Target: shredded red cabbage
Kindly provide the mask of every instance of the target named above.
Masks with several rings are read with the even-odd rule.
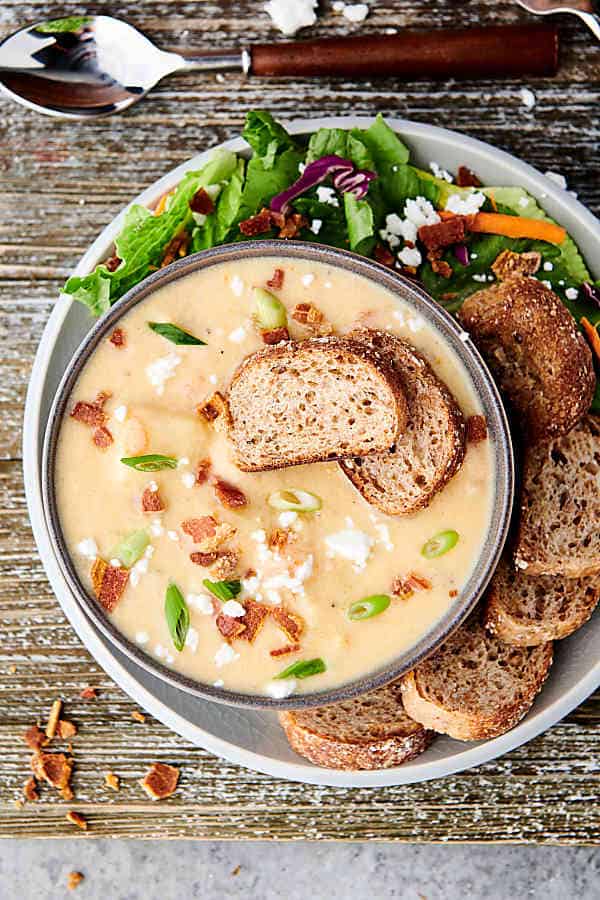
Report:
[[[284,214],[288,213],[290,202],[311,188],[324,181],[328,176],[333,175],[333,183],[335,188],[342,192],[350,192],[358,199],[362,199],[367,193],[370,181],[377,177],[376,173],[366,170],[357,170],[351,161],[335,155],[330,155],[322,157],[307,165],[299,179],[287,189],[274,197],[271,201],[270,208],[273,212]]]
[[[467,246],[464,244],[456,244],[454,247],[454,254],[457,260],[464,266],[469,266],[469,252]]]
[[[584,294],[586,298],[600,308],[600,290],[595,286],[588,282],[584,282],[581,287]]]

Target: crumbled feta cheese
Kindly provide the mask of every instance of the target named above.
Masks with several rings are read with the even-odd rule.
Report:
[[[325,281],[323,286],[325,287],[323,288],[330,289],[332,286],[332,282],[328,281]]]
[[[528,207],[529,203],[529,198],[526,196],[521,196],[518,201],[518,205],[522,208]]]
[[[158,658],[162,658],[166,653],[165,649],[159,644],[157,644],[154,649],[154,653]]]
[[[394,318],[398,320],[400,327],[404,327],[405,325],[405,321],[404,314],[402,310],[394,310],[393,313]]]
[[[126,418],[127,414],[127,408],[125,405],[121,405],[116,407],[113,413],[114,418],[119,422],[124,422]]]
[[[564,176],[558,173],[551,171],[545,171],[545,176],[559,187],[565,191],[567,187],[567,182]]]
[[[121,560],[118,558],[111,558],[110,563],[111,567],[115,568],[119,568],[121,565]]]
[[[166,356],[158,358],[147,366],[145,370],[147,376],[150,383],[155,389],[157,395],[161,396],[164,392],[165,386],[165,382],[175,376],[177,366],[181,363],[182,359],[175,353],[171,353]]]
[[[148,570],[149,566],[149,562],[148,558],[144,557],[137,561],[132,569],[136,571],[140,574],[146,574]]]
[[[358,23],[365,20],[369,12],[368,4],[362,3],[355,4],[345,5],[342,11],[342,15],[351,22]]]
[[[329,535],[325,537],[325,543],[328,550],[331,555],[341,557],[350,561],[358,568],[364,568],[371,553],[372,547],[374,542],[372,537],[364,532],[354,529],[346,529],[339,532]]]
[[[222,667],[233,662],[239,658],[239,654],[235,652],[231,646],[226,643],[222,643],[218,651],[215,653],[214,660],[218,668]]]
[[[339,207],[339,201],[333,188],[325,186],[317,186],[317,197],[320,202],[336,207]]]
[[[207,219],[207,215],[205,214],[192,211],[192,217],[194,221],[197,226],[201,227],[205,224]]]
[[[179,539],[179,535],[177,531],[173,530],[168,530],[167,532],[167,536],[170,540],[174,541],[178,541]]]
[[[408,199],[405,204],[404,213],[405,218],[414,223],[418,228],[424,225],[430,225],[440,223],[440,218],[431,203],[421,195],[414,199]]]
[[[250,538],[254,541],[258,543],[266,543],[266,533],[264,529],[258,529],[250,533]]]
[[[190,463],[190,459],[186,456],[182,456],[184,457],[180,457],[177,461],[177,466],[178,468],[182,468],[189,465]]]
[[[242,279],[238,275],[234,275],[231,280],[230,285],[232,291],[236,296],[240,297],[243,293],[245,285]]]
[[[241,617],[245,615],[245,610],[244,606],[234,599],[230,599],[222,605],[221,611],[224,615],[236,618]]]
[[[181,475],[181,481],[186,488],[190,489],[194,487],[196,479],[194,473],[190,472],[186,472]]]
[[[211,384],[215,385],[218,383],[218,379],[216,374],[213,374],[209,375],[208,379]]]
[[[242,587],[245,595],[254,595],[258,592],[260,585],[260,579],[256,576],[252,576],[241,580]]]
[[[408,218],[403,220],[397,214],[393,213],[386,216],[386,227],[380,231],[380,236],[389,243],[392,249],[400,244],[400,237],[404,238],[405,241],[415,243],[417,238],[417,225]]]
[[[423,329],[424,325],[424,321],[419,317],[409,317],[407,320],[407,324],[411,332],[416,333]]]
[[[405,266],[417,267],[422,263],[422,257],[420,251],[416,248],[404,247],[398,254],[398,258]]]
[[[438,163],[433,160],[430,164],[430,168],[433,174],[436,178],[444,180],[449,183],[453,183],[453,178],[451,174],[444,169],[440,167]]]
[[[98,548],[96,542],[91,538],[86,538],[77,544],[77,551],[83,556],[88,559],[96,559],[98,556]]]
[[[278,519],[279,525],[283,528],[289,528],[298,518],[298,513],[290,510],[291,511],[283,511],[279,514]]]
[[[133,569],[131,569],[129,577],[129,585],[135,588],[139,585],[140,577],[139,573]]]
[[[478,258],[478,254],[476,253],[471,253],[470,255],[470,259],[473,260],[477,259]]]
[[[223,679],[217,679],[217,680],[213,682],[213,686],[217,688],[221,688],[224,686],[224,682]]]
[[[165,659],[165,660],[167,664],[171,664],[174,662],[174,658],[172,654],[168,652],[167,653]]]
[[[485,201],[485,195],[479,191],[475,191],[463,198],[458,194],[451,194],[446,203],[446,210],[454,213],[458,215],[472,215],[477,213]]]
[[[304,275],[303,275],[301,279],[302,284],[307,287],[311,285],[313,282],[315,277],[313,273],[308,273]]]
[[[371,513],[370,518],[374,525],[374,528],[378,536],[378,543],[382,544],[388,552],[393,551],[394,547],[392,543],[389,528],[384,522],[378,522],[375,515]]]
[[[153,556],[155,552],[155,548],[150,543],[146,548],[144,555],[147,559],[151,559]]]
[[[204,615],[213,615],[213,603],[211,598],[206,594],[197,594],[189,593],[186,597],[186,603]]]
[[[306,168],[306,164],[302,162],[301,161],[298,165],[298,170],[300,174],[303,174]]]
[[[199,635],[198,631],[194,628],[190,626],[186,635],[185,646],[190,648],[191,651],[195,653],[197,651],[199,640]]]
[[[272,699],[283,699],[289,696],[294,692],[297,683],[295,679],[279,679],[268,682],[266,686],[265,691]]]
[[[554,267],[553,266],[552,262],[548,261],[544,262],[543,267],[544,271],[552,271]]]
[[[158,537],[162,536],[164,533],[164,529],[159,519],[154,519],[150,526],[150,530],[153,536]]]
[[[239,327],[231,332],[228,337],[229,340],[234,343],[241,344],[245,339],[247,335],[245,328],[243,326],[239,326]]]
[[[149,634],[145,631],[138,631],[135,635],[135,641],[140,645],[146,644],[149,640]]]
[[[316,235],[318,235],[321,229],[323,222],[321,219],[315,218],[311,221],[310,230]]]
[[[536,97],[534,93],[529,89],[524,87],[520,91],[520,95],[522,103],[527,109],[531,109],[535,106],[536,102]]]
[[[485,282],[486,280],[486,274],[484,273],[479,274],[475,273],[474,275],[473,273],[472,279],[478,282]]]
[[[150,492],[157,492],[158,490],[158,485],[156,481],[152,480],[153,481],[150,481],[147,487]]]
[[[565,296],[570,300],[576,300],[579,294],[578,288],[570,287],[565,290]]]
[[[278,29],[285,35],[291,36],[301,29],[313,25],[316,21],[316,14],[317,0],[269,0],[264,6],[265,11],[269,14],[274,25]]]

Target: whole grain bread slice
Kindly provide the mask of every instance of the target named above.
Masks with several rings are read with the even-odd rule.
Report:
[[[281,712],[279,718],[289,743],[295,751],[317,765],[331,768],[351,770],[373,770],[397,766],[415,757],[426,749],[435,735],[412,720],[405,711],[399,681],[360,697],[332,705],[303,710]]]
[[[600,572],[600,416],[587,416],[566,435],[548,441],[540,442],[528,448],[525,457],[521,510],[515,555],[516,566],[531,575],[549,574],[577,578]]]
[[[484,616],[484,626],[500,640],[516,646],[536,646],[552,640],[562,639],[573,633],[590,618],[600,598],[600,574],[585,578],[565,578],[561,576],[531,576],[513,568],[508,560],[503,559],[497,569],[488,590]]]
[[[342,460],[339,465],[367,501],[388,515],[407,515],[428,506],[435,495],[442,489],[461,466],[465,452],[465,423],[458,405],[444,383],[438,378],[426,359],[407,342],[390,333],[367,329],[360,329],[351,333],[350,337],[374,348],[389,358],[400,379],[408,405],[408,421],[406,429],[399,437],[391,450],[386,453]]]
[[[519,422],[528,438],[549,437],[566,433],[589,409],[595,389],[595,378],[591,350],[578,330],[574,319],[556,294],[534,277],[518,275],[473,294],[466,299],[458,315],[460,320],[486,359],[508,401],[518,415]]]
[[[357,341],[338,337],[319,337],[297,342],[287,342],[255,353],[246,358],[234,374],[227,393],[231,422],[229,436],[234,448],[237,464],[243,471],[259,471],[379,452],[389,449],[406,426],[407,404],[398,375],[385,356]]]
[[[404,705],[409,715],[424,726],[460,740],[480,740],[495,737],[511,729],[527,712],[545,680],[552,662],[553,646],[551,641],[535,647],[514,647],[502,642],[483,628],[478,609],[439,649],[402,679]]]

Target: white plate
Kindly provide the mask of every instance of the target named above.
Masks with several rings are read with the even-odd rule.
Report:
[[[40,474],[41,450],[45,425],[54,393],[69,359],[91,324],[86,309],[62,294],[50,316],[35,359],[27,397],[24,425],[24,467],[26,492],[33,531],[48,578],[63,609],[81,640],[110,677],[142,707],[189,741],[231,761],[277,777],[310,783],[349,787],[405,784],[438,778],[490,760],[533,738],[563,717],[600,685],[600,619],[599,615],[570,638],[556,645],[555,662],[547,684],[526,719],[506,734],[491,741],[466,744],[440,736],[423,755],[399,768],[373,772],[345,772],[316,767],[296,755],[289,747],[273,713],[225,707],[193,697],[156,679],[115,650],[86,617],[66,586],[52,552],[42,509]],[[591,266],[600,256],[600,224],[581,204],[533,168],[488,145],[448,130],[402,120],[390,120],[390,124],[407,140],[413,158],[426,168],[431,160],[454,172],[462,163],[475,171],[485,184],[522,186],[572,235]],[[179,182],[186,171],[200,167],[207,159],[208,151],[179,166],[140,195],[134,202],[150,205]],[[123,222],[123,211],[101,234],[77,265],[76,274],[85,275],[106,255]],[[366,127],[372,120],[349,117],[295,121],[289,128],[294,133],[308,133],[320,127]],[[239,153],[246,145],[240,138],[226,142],[223,146]],[[596,267],[594,277],[600,277],[600,268]]]

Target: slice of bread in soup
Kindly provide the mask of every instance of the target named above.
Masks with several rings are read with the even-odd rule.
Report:
[[[344,472],[367,501],[388,515],[407,515],[428,506],[433,498],[460,468],[465,454],[465,423],[458,405],[444,383],[438,378],[425,357],[404,340],[390,333],[367,329],[361,329],[350,333],[352,338],[378,350],[389,359],[402,384],[408,407],[408,421],[406,429],[398,438],[391,450],[381,454],[342,460],[340,465]]]
[[[231,421],[229,433],[239,468],[245,471],[259,471],[379,452],[389,449],[406,427],[407,405],[401,382],[386,356],[350,338],[326,337],[283,343],[251,355],[244,360],[233,376],[227,396]]]

